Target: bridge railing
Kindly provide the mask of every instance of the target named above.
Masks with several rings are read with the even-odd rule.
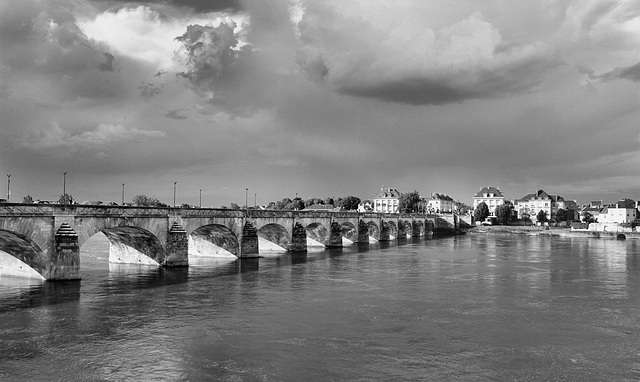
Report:
[[[89,216],[149,216],[160,217],[165,216],[202,217],[214,215],[219,217],[240,218],[245,216],[250,218],[271,217],[291,218],[296,217],[355,218],[364,219],[420,219],[438,217],[444,214],[404,213],[387,213],[344,211],[281,210],[245,209],[196,208],[164,207],[124,206],[102,205],[85,205],[75,204],[69,205],[49,204],[0,203],[0,216],[45,216],[66,215]]]

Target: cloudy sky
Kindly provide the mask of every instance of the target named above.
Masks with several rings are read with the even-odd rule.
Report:
[[[127,1],[93,0],[1,0],[0,5],[0,171],[11,174],[11,201],[20,201],[28,193],[36,199],[57,199],[63,190],[63,171],[67,171],[67,191],[78,200],[120,201],[123,182],[127,201],[136,194],[154,195],[171,205],[176,181],[178,203],[198,204],[201,188],[204,206],[243,204],[247,187],[251,205],[256,195],[259,204],[300,194],[301,198],[354,195],[368,199],[384,185],[404,192],[445,193],[468,203],[481,186],[496,185],[509,197],[518,198],[538,188],[584,203],[593,198],[613,202],[625,196],[640,200],[640,3],[634,0],[550,0],[528,1],[496,0],[218,0]]]

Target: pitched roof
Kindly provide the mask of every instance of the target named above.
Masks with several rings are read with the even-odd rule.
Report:
[[[449,195],[436,193],[432,193],[431,195],[431,199],[438,200],[440,200],[453,201],[453,200]]]
[[[633,209],[636,208],[636,202],[630,199],[626,198],[625,199],[621,199],[620,201],[616,203],[616,207],[619,208]]]
[[[400,197],[400,193],[397,189],[393,188],[388,188],[387,190],[383,189],[374,197],[377,198],[398,198]]]
[[[536,194],[530,193],[528,194],[527,194],[521,198],[514,201],[517,203],[522,203],[527,202],[536,196],[534,195]]]
[[[516,200],[516,202],[525,202],[530,200],[534,198],[547,198],[552,200],[556,202],[559,201],[563,201],[565,200],[561,197],[557,195],[551,195],[547,194],[544,190],[540,189],[538,189],[535,193],[531,193],[527,194],[521,198]]]
[[[497,187],[487,186],[488,187],[484,187],[473,197],[484,197],[485,194],[494,194],[495,197],[503,197],[503,195],[501,192]]]
[[[564,200],[565,199],[561,196],[557,195],[550,195],[550,198],[555,202],[563,202]]]
[[[578,208],[577,202],[569,200],[571,201],[565,201],[565,206],[567,210],[572,209],[577,210]]]

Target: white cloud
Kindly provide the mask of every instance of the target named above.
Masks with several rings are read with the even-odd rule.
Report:
[[[640,4],[635,0],[575,0],[570,3],[566,11],[565,27],[576,40],[587,39],[597,42],[612,43],[616,45],[624,44],[628,46],[640,44]]]
[[[186,27],[193,24],[218,26],[221,22],[230,21],[229,16],[219,13],[209,13],[176,17],[162,15],[159,11],[146,6],[120,8],[114,11],[106,11],[93,18],[86,18],[79,21],[78,25],[87,36],[95,40],[105,42],[119,54],[124,55],[153,64],[158,70],[181,71],[185,69],[182,63],[174,60],[174,54],[182,44],[174,39],[184,34]],[[238,20],[238,29],[243,25],[241,15],[235,15],[234,19]]]
[[[559,63],[551,49],[543,43],[535,41],[524,45],[516,45],[504,39],[498,30],[479,13],[475,12],[464,19],[436,29],[418,18],[403,18],[400,14],[388,13],[385,23],[380,23],[375,14],[371,18],[358,7],[348,8],[340,1],[340,7],[333,1],[306,3],[305,13],[300,23],[300,38],[302,45],[298,53],[298,61],[302,69],[313,78],[327,83],[339,92],[413,104],[438,104],[461,101],[468,98],[489,98],[502,96],[527,90],[542,80],[545,70]]]

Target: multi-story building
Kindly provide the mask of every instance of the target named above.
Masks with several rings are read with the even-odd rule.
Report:
[[[537,222],[537,215],[543,210],[549,220],[555,220],[556,215],[559,208],[565,209],[565,203],[564,198],[558,195],[551,195],[540,189],[533,193],[528,194],[521,198],[516,200],[514,204],[514,207],[517,212],[519,217],[523,217],[528,216],[532,221]]]
[[[432,193],[430,199],[427,199],[427,208],[430,213],[452,213],[454,208],[454,200],[450,196],[443,194],[436,193]]]
[[[598,218],[598,222],[603,223],[616,223],[620,224],[627,223],[632,223],[638,216],[637,203],[630,199],[623,199],[611,206],[605,207],[601,210]]]
[[[398,213],[400,193],[397,189],[393,188],[382,188],[380,192],[373,198],[373,204],[374,212],[391,213]]]
[[[475,210],[480,203],[484,202],[488,207],[490,213],[489,217],[495,217],[495,211],[496,207],[505,203],[506,199],[497,187],[488,186],[482,188],[473,198],[473,209]]]

